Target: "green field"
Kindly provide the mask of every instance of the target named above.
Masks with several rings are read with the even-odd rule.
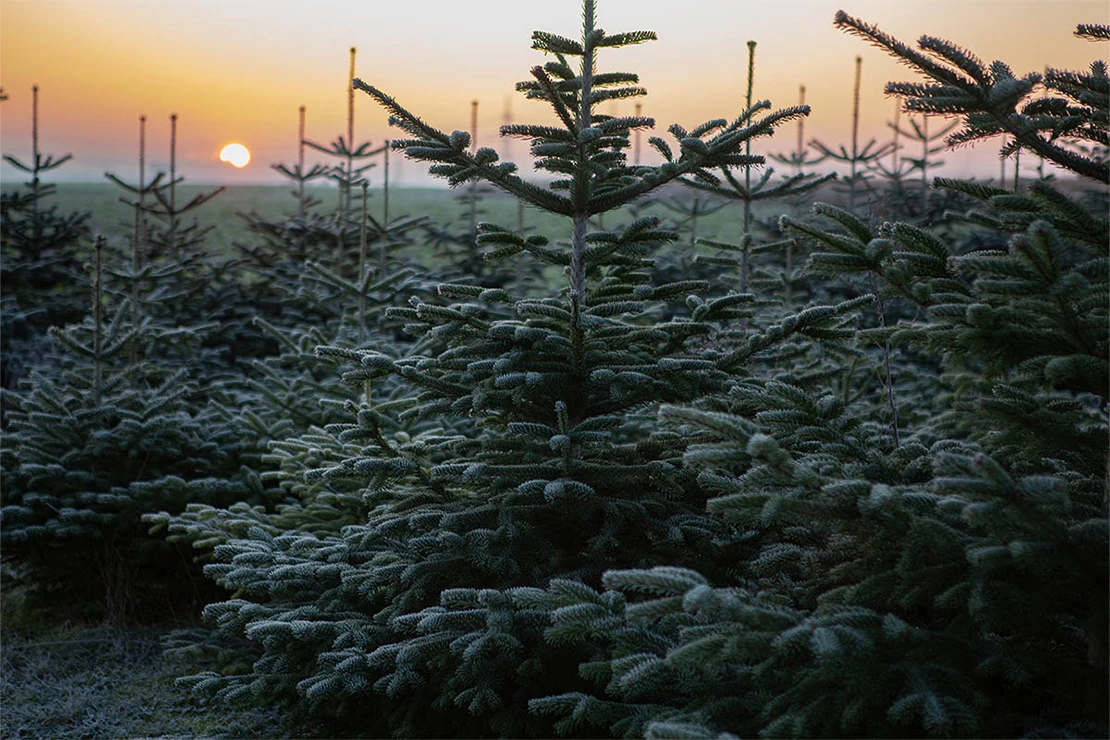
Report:
[[[236,240],[250,240],[250,230],[244,215],[252,213],[266,219],[279,220],[296,213],[296,201],[291,188],[283,186],[232,186],[193,213],[202,226],[214,227],[207,240],[210,247],[216,248]],[[66,183],[57,185],[56,194],[46,202],[57,206],[60,213],[89,212],[92,231],[119,239],[129,238],[134,209],[124,201],[125,192],[110,183]],[[469,216],[466,185],[454,190],[447,188],[394,188],[390,193],[390,216],[424,216],[439,224],[466,228]],[[705,238],[728,241],[738,239],[742,228],[742,205],[734,203],[700,219],[698,235]],[[516,200],[500,192],[488,191],[479,198],[477,219],[516,229],[520,216]],[[554,240],[569,238],[570,221],[526,206],[522,212],[525,226]],[[636,214],[626,209],[607,215],[608,226],[621,223],[640,213],[654,214],[672,222],[677,214],[658,204],[645,204]],[[316,188],[310,190],[322,203],[316,208],[322,213],[334,212],[337,195],[335,188]],[[199,194],[211,192],[215,187],[183,185],[178,188],[178,202],[183,203]],[[369,215],[382,218],[384,202],[383,191],[379,188],[370,190]],[[756,208],[757,216],[774,217],[784,206]],[[673,194],[664,194],[663,199],[689,201],[689,192],[676,190]],[[15,186],[6,184],[4,190]]]

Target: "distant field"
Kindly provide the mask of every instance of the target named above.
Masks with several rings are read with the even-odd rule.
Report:
[[[289,186],[233,186],[193,213],[200,224],[215,226],[208,242],[214,246],[252,238],[242,214],[254,213],[268,219],[278,220],[295,213],[296,203]],[[61,184],[50,203],[56,204],[61,212],[89,211],[93,230],[115,239],[128,239],[133,216],[131,207],[121,201],[126,192],[109,183]],[[464,186],[453,191],[447,188],[395,188],[390,195],[390,216],[426,216],[441,224],[455,224],[458,229],[466,228],[470,208],[464,201],[466,190]],[[713,214],[701,218],[698,230],[700,236],[728,241],[740,238],[742,211],[739,203],[732,203]],[[511,197],[495,191],[484,195],[479,203],[479,219],[516,229],[518,221],[518,206]],[[526,207],[524,211],[524,224],[554,240],[569,239],[570,225],[567,219]],[[323,202],[316,209],[323,213],[334,211],[337,193],[332,187],[311,190]],[[178,188],[178,201],[184,203],[196,195],[215,189],[210,187],[183,185]],[[382,190],[370,190],[370,215],[381,218],[383,205]],[[608,215],[605,227],[612,227],[628,221],[633,215],[627,211]],[[674,219],[677,215],[656,204],[646,211]],[[690,198],[689,192],[677,188],[668,198]],[[780,205],[765,211],[770,215],[789,209],[790,205]]]

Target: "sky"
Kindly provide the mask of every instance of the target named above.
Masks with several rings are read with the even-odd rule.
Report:
[[[74,156],[47,180],[103,182],[105,172],[137,180],[139,115],[147,115],[147,171],[168,169],[170,113],[178,114],[177,171],[196,184],[281,184],[271,164],[296,162],[299,106],[307,106],[306,138],[326,145],[346,130],[349,47],[357,47],[356,74],[443,130],[470,129],[471,100],[479,100],[478,142],[521,164],[526,147],[497,138],[496,130],[508,114],[517,122],[552,120],[545,106],[512,91],[544,57],[529,47],[533,29],[574,37],[580,35],[580,0],[422,0],[412,3],[377,0],[0,0],[0,83],[8,99],[0,105],[0,151],[28,162],[31,151],[31,86],[39,85],[40,151]],[[801,83],[812,109],[804,134],[834,147],[850,140],[854,59],[863,57],[860,140],[887,140],[895,103],[881,92],[886,81],[917,80],[913,72],[878,49],[833,27],[832,18],[839,8],[909,43],[926,34],[952,40],[986,60],[1003,59],[1018,73],[1054,68],[1078,69],[1108,55],[1108,46],[1074,38],[1076,23],[1110,23],[1110,3],[1094,0],[598,0],[597,22],[606,31],[654,30],[660,40],[603,54],[599,70],[637,72],[650,95],[639,100],[660,131],[676,121],[689,128],[707,119],[736,117],[744,108],[748,39],[757,41],[754,96],[781,108],[797,103]],[[387,114],[363,93],[356,94],[355,141],[377,144],[400,133],[387,125]],[[944,154],[946,175],[989,175],[998,171],[996,143]],[[220,148],[231,141],[247,145],[254,159],[241,171],[219,161]],[[391,177],[401,184],[428,184],[421,165],[391,159]],[[794,148],[798,129],[792,124],[755,148],[767,154]],[[624,101],[601,112],[631,115],[633,101]],[[0,183],[20,182],[21,174],[4,165]],[[309,163],[328,159],[310,152]]]

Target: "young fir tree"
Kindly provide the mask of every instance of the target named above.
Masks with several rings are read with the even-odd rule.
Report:
[[[323,201],[307,189],[310,184],[327,176],[330,168],[317,162],[308,167],[306,163],[306,107],[302,105],[299,109],[297,147],[297,161],[291,165],[283,163],[274,164],[270,167],[297,186],[290,193],[296,201],[296,211],[279,220],[269,220],[255,213],[241,214],[251,232],[259,237],[261,241],[248,243],[233,241],[233,246],[241,253],[242,264],[268,283],[263,287],[259,311],[271,317],[280,311],[281,295],[268,296],[269,282],[287,279],[285,269],[295,274],[306,259],[314,258],[318,250],[328,253],[334,246],[334,239],[314,226],[319,215],[313,212]]]
[[[814,286],[805,277],[800,267],[804,262],[804,254],[798,254],[799,245],[791,239],[782,249],[783,263],[780,275],[780,283],[783,304],[788,307],[793,305],[796,297],[810,293]],[[807,145],[805,135],[805,118],[800,118],[797,122],[797,131],[795,147],[790,151],[770,154],[771,159],[787,166],[796,175],[803,175],[820,156],[813,155],[814,149]],[[813,190],[789,196],[785,199],[790,207],[789,213],[794,216],[798,216],[808,209],[812,197],[817,191]],[[806,89],[804,84],[799,86],[799,105],[805,105]]]
[[[337,249],[335,218],[318,211],[323,202],[309,188],[310,184],[327,176],[331,168],[321,164],[306,165],[306,109],[301,105],[299,113],[296,163],[271,166],[297,186],[290,191],[296,203],[296,210],[279,219],[265,218],[253,212],[241,215],[252,234],[252,239],[231,241],[238,256],[229,261],[230,280],[221,285],[224,310],[219,322],[224,331],[234,331],[236,340],[227,344],[236,356],[255,360],[284,354],[287,346],[299,343],[281,335],[310,325],[319,329],[336,317],[336,308],[319,299],[315,292],[304,285],[306,260],[322,262],[348,272],[350,254],[346,244]]]
[[[129,248],[124,251],[125,259],[107,261],[105,270],[114,279],[105,282],[105,290],[126,301],[132,326],[150,320],[152,331],[144,332],[132,348],[132,364],[137,365],[144,356],[155,357],[191,374],[194,379],[224,370],[235,358],[231,331],[219,321],[226,316],[222,289],[229,278],[228,261],[204,254],[204,239],[213,227],[199,224],[195,211],[226,190],[222,187],[197,194],[184,203],[179,202],[177,189],[185,180],[177,171],[177,115],[170,115],[169,178],[162,171],[147,180],[146,116],[140,116],[138,182],[132,185],[113,173],[105,173],[106,178],[130,194],[121,198],[134,212]],[[190,224],[185,221],[186,213],[194,215]]]
[[[944,162],[932,156],[946,149],[941,140],[958,125],[959,121],[951,121],[930,131],[928,114],[922,115],[920,121],[910,116],[908,127],[900,122],[900,99],[894,122],[887,124],[893,131],[890,155],[893,163],[888,167],[880,160],[872,162],[872,169],[886,180],[886,192],[882,194],[881,208],[911,216],[917,213],[922,221],[933,221],[944,212],[932,214],[930,192],[932,187],[929,178],[930,170],[942,166]],[[920,173],[920,185],[912,195],[907,181],[916,173]],[[903,148],[909,148],[915,144],[920,147],[918,156],[903,154]],[[892,199],[900,199],[900,204],[893,203]]]
[[[30,288],[37,281],[50,279],[52,269],[57,270],[62,262],[74,262],[72,256],[58,254],[87,233],[86,223],[90,214],[77,213],[62,215],[57,212],[57,206],[48,206],[42,201],[56,193],[57,185],[42,182],[42,176],[59,168],[72,159],[71,153],[58,157],[40,152],[39,146],[38,85],[32,87],[32,151],[30,163],[26,163],[11,155],[4,155],[3,159],[18,170],[30,176],[25,190],[18,189],[5,192],[3,198],[2,238],[5,249],[5,293],[9,295],[18,288]],[[54,278],[55,282],[72,281],[72,276],[67,276],[61,280]]]
[[[185,180],[177,175],[177,122],[179,116],[175,113],[170,115],[170,134],[169,175],[164,187],[153,191],[156,202],[149,207],[148,212],[158,224],[148,236],[152,249],[167,256],[170,261],[181,262],[193,255],[201,245],[205,237],[215,226],[202,227],[195,219],[188,223],[183,219],[227,189],[223,186],[207,192],[199,193],[183,203],[178,200],[178,188]]]
[[[2,323],[0,351],[3,356],[0,386],[11,390],[25,373],[24,367],[44,351],[42,340],[48,328],[78,320],[84,315],[85,302],[80,296],[85,279],[77,252],[77,242],[87,234],[88,213],[59,214],[57,205],[47,205],[47,201],[56,191],[56,185],[43,182],[42,177],[68,162],[72,155],[55,156],[42,153],[39,146],[38,86],[32,88],[32,137],[31,160],[27,163],[11,155],[4,155],[3,160],[30,177],[24,188],[6,189],[0,197],[0,288],[2,295]]]
[[[753,166],[765,163],[762,157],[752,159],[750,140],[744,150],[750,160],[741,167],[742,177],[728,169],[722,169],[722,182],[707,182],[694,178],[682,178],[682,182],[688,187],[739,202],[743,208],[741,244],[730,244],[709,240],[702,240],[702,245],[731,253],[737,256],[711,256],[700,259],[712,265],[734,267],[737,273],[739,292],[749,292],[753,268],[751,262],[753,251],[768,252],[784,251],[791,243],[785,242],[755,245],[753,206],[758,203],[798,196],[811,192],[835,177],[835,172],[820,177],[799,171],[785,176],[778,182],[773,182],[774,168],[767,166],[753,184],[752,177]],[[745,102],[748,109],[753,110],[753,99],[756,41],[748,41],[748,76]],[[769,109],[769,101],[755,104]]]
[[[171,118],[171,180],[164,184],[162,173],[147,181],[145,166],[145,117],[140,119],[139,183],[130,186],[111,174],[109,178],[131,192],[135,219],[126,259],[115,260],[98,237],[93,264],[92,310],[85,322],[55,328],[50,334],[63,353],[59,368],[39,367],[18,391],[4,396],[13,411],[5,439],[0,537],[20,577],[48,599],[64,589],[70,595],[66,613],[115,623],[188,616],[217,592],[199,578],[198,568],[180,547],[149,537],[141,516],[156,511],[180,512],[190,502],[226,506],[240,499],[262,504],[275,496],[244,463],[245,443],[237,428],[210,401],[227,381],[212,376],[226,365],[203,347],[210,327],[197,323],[208,316],[204,298],[211,295],[213,281],[200,278],[199,246],[205,230],[182,222],[182,215],[209,200],[215,193],[200,195],[182,206],[176,200],[175,118]]]
[[[304,470],[317,467],[326,459],[340,461],[351,454],[353,447],[338,442],[323,430],[327,425],[345,421],[345,406],[367,392],[356,383],[354,390],[335,375],[335,367],[320,363],[315,349],[323,344],[356,348],[372,342],[378,350],[400,356],[411,342],[395,342],[400,326],[383,318],[387,308],[399,304],[400,290],[415,291],[423,286],[410,280],[416,270],[390,250],[377,255],[386,262],[373,261],[364,235],[358,263],[361,277],[350,280],[314,262],[305,263],[299,292],[310,296],[300,302],[316,307],[317,325],[307,329],[296,326],[295,311],[287,311],[274,322],[258,315],[252,321],[254,330],[279,348],[268,356],[252,358],[239,375],[219,382],[214,394],[219,415],[237,430],[244,451],[243,460],[251,469],[262,471],[262,480],[280,485],[285,497],[277,510],[241,503],[226,511],[205,502],[191,505],[180,515],[163,512],[145,517],[156,532],[169,527],[169,542],[189,542],[205,551],[234,535],[244,536],[250,526],[259,525],[278,531],[297,526],[321,533],[337,534],[342,527],[365,517],[364,507],[352,499],[347,505],[337,504],[349,490],[327,492],[328,485],[304,484]],[[364,234],[369,230],[365,213]]]
[[[0,530],[5,556],[23,582],[50,600],[65,592],[65,613],[74,617],[101,619],[113,624],[186,616],[212,595],[183,551],[148,537],[140,516],[153,511],[181,511],[189,500],[224,506],[241,499],[260,501],[266,497],[256,475],[239,467],[237,441],[224,424],[194,398],[197,390],[183,369],[160,366],[151,355],[136,364],[133,348],[141,342],[157,346],[149,318],[134,324],[127,304],[110,307],[106,293],[105,243],[98,237],[92,267],[91,313],[85,322],[54,329],[50,334],[67,355],[61,371],[34,371],[17,392],[4,394],[12,410],[1,461]]]
[[[862,57],[857,56],[855,60],[855,69],[852,104],[852,130],[850,148],[842,144],[837,150],[816,139],[809,144],[822,155],[815,163],[827,160],[845,165],[849,168],[847,175],[838,179],[842,192],[846,195],[848,211],[857,214],[862,192],[869,189],[869,183],[873,176],[869,170],[893,150],[894,145],[890,143],[879,145],[876,139],[871,139],[861,147],[859,139],[860,104],[860,94],[862,71]]]
[[[342,460],[351,453],[348,445],[334,445],[322,428],[344,420],[344,404],[361,395],[335,376],[335,368],[319,362],[314,349],[322,344],[358,347],[372,341],[379,350],[404,355],[404,343],[394,347],[399,325],[383,320],[386,307],[403,304],[401,297],[427,288],[412,277],[418,272],[404,253],[413,245],[407,233],[424,223],[424,219],[398,215],[387,229],[369,215],[364,182],[358,253],[336,252],[332,235],[313,227],[319,217],[308,210],[318,203],[305,190],[305,183],[325,170],[318,166],[307,172],[311,177],[296,177],[298,212],[281,222],[268,222],[251,215],[248,220],[265,241],[251,246],[236,244],[245,257],[236,263],[226,309],[246,318],[232,347],[240,347],[243,333],[262,340],[256,344],[275,349],[256,351],[235,375],[214,379],[210,387],[218,415],[238,433],[244,465],[261,472],[266,485],[280,483],[284,498],[277,510],[241,502],[227,511],[204,502],[191,505],[181,514],[165,512],[145,517],[155,533],[167,529],[170,542],[188,542],[205,551],[233,536],[245,535],[250,526],[263,525],[277,532],[298,525],[318,533],[332,534],[366,515],[362,505],[343,505],[321,485],[305,485],[300,478],[307,467],[318,467],[324,459]],[[304,172],[304,111],[302,107],[298,164],[293,169],[275,167],[293,175]],[[174,638],[179,656],[198,652],[187,637]]]
[[[304,477],[305,484],[326,486],[329,497],[365,507],[365,520],[327,536],[297,529],[275,532],[260,526],[217,547],[207,573],[239,596],[206,609],[222,634],[254,643],[256,662],[237,671],[202,673],[182,681],[202,693],[287,699],[333,718],[332,733],[429,735],[549,735],[548,721],[528,711],[527,701],[578,683],[579,652],[543,642],[547,613],[513,607],[503,588],[545,586],[553,577],[598,585],[603,568],[669,562],[724,573],[736,559],[740,543],[728,525],[704,513],[704,498],[680,463],[686,439],[658,428],[648,410],[663,401],[688,402],[724,390],[754,355],[794,336],[830,333],[859,303],[809,310],[731,349],[694,344],[743,313],[748,296],[697,297],[707,286],[699,282],[652,283],[652,252],[678,237],[645,218],[608,230],[591,230],[591,221],[685,176],[720,182],[713,170],[747,164],[746,143],[807,111],[796,107],[765,115],[754,105],[733,120],[719,119],[692,128],[670,127],[678,149],[659,136],[650,140],[666,161],[658,166],[628,164],[631,130],[653,126],[651,118],[599,115],[600,103],[644,94],[635,74],[597,71],[598,52],[654,39],[653,32],[607,34],[595,25],[595,2],[586,0],[579,40],[536,31],[532,44],[550,57],[517,89],[554,110],[557,125],[507,124],[501,133],[530,140],[537,169],[555,176],[547,186],[526,182],[489,147],[471,151],[468,134],[435,130],[384,92],[358,79],[354,84],[384,106],[409,137],[392,144],[456,186],[477,178],[567,220],[566,242],[483,224],[479,237],[493,259],[535,260],[564,269],[565,288],[534,299],[461,281],[440,286],[438,297],[388,311],[418,339],[411,352],[400,359],[377,349],[320,348],[321,355],[358,363],[345,377],[365,394],[350,422],[326,428],[334,442],[317,441],[317,449],[356,448],[342,460],[324,459]],[[663,305],[687,301],[688,311],[671,319],[660,318]]]
[[[369,141],[363,142],[356,145],[354,141],[354,107],[355,95],[352,83],[355,78],[356,60],[357,49],[351,46],[348,78],[347,83],[347,127],[346,136],[341,134],[327,146],[308,140],[303,141],[306,145],[315,150],[341,160],[340,164],[335,165],[328,171],[327,177],[337,183],[339,196],[336,214],[339,219],[349,224],[357,223],[354,195],[364,179],[364,174],[376,165],[375,163],[355,164],[361,160],[365,160],[383,153],[386,149],[385,145],[375,149]]]
[[[324,177],[327,173],[327,167],[317,163],[307,168],[305,161],[305,151],[307,144],[305,137],[306,113],[306,108],[303,104],[299,109],[298,140],[298,156],[296,164],[290,166],[278,163],[270,167],[295,183],[297,188],[291,192],[297,203],[297,210],[296,217],[303,221],[307,216],[311,208],[320,204],[320,200],[312,194],[307,192],[307,185],[314,180]],[[300,257],[304,259],[303,253]]]
[[[344,289],[326,280],[309,287],[302,280],[306,262],[312,261],[347,280],[358,280],[351,266],[358,264],[362,235],[366,233],[374,251],[379,255],[411,243],[410,232],[425,221],[404,216],[390,220],[388,210],[388,163],[386,168],[381,221],[371,215],[367,228],[362,226],[357,194],[364,193],[365,176],[375,163],[358,163],[387,151],[385,145],[374,149],[370,142],[354,143],[354,96],[349,83],[354,77],[356,49],[351,47],[348,73],[347,130],[327,146],[306,139],[304,106],[300,108],[297,161],[294,165],[277,164],[272,167],[297,185],[292,194],[298,203],[296,213],[277,220],[263,218],[254,213],[242,214],[255,238],[249,242],[235,241],[234,246],[241,256],[235,267],[243,270],[249,285],[245,286],[256,297],[256,312],[275,324],[291,328],[310,323],[316,325],[339,316],[336,310],[336,299],[341,299]],[[322,200],[306,189],[310,182],[330,178],[337,186],[337,204],[333,210],[322,209]],[[305,153],[308,148],[339,159],[341,164],[329,166],[318,164],[306,166]]]
[[[164,185],[165,172],[157,172],[148,182],[147,177],[146,148],[146,115],[140,115],[139,120],[138,182],[134,184],[128,182],[111,172],[104,173],[107,179],[127,192],[130,196],[121,196],[120,201],[132,209],[133,221],[128,225],[132,234],[132,262],[137,273],[143,264],[149,262],[152,256],[149,252],[149,234],[151,229],[148,209],[154,199],[154,193]]]
[[[599,690],[568,692],[532,703],[535,709],[558,717],[565,733],[601,725],[614,734],[656,737],[828,737],[833,736],[1104,737],[1108,728],[1108,626],[1107,421],[1109,363],[1107,220],[1045,185],[1030,199],[973,183],[942,182],[986,201],[990,208],[977,222],[1010,234],[1009,249],[962,252],[929,231],[900,222],[876,229],[841,208],[819,205],[816,210],[835,227],[821,228],[784,218],[785,228],[816,243],[809,269],[818,275],[873,274],[885,299],[917,306],[918,319],[869,332],[919,351],[905,389],[926,412],[894,444],[873,404],[788,379],[738,384],[723,411],[666,406],[661,414],[687,433],[707,435],[684,452],[714,510],[748,531],[758,554],[718,587],[700,572],[674,567],[608,571],[602,592],[553,581],[549,588],[509,591],[514,607],[551,610],[550,641],[592,646],[597,657],[581,669]],[[911,109],[958,112],[965,118],[955,142],[1006,130],[1074,172],[1105,182],[1106,171],[1040,132],[1069,127],[1083,140],[1106,141],[1109,84],[1100,61],[1087,73],[1052,72],[1042,79],[1062,96],[1046,107],[1022,102],[1040,76],[1020,87],[1000,61],[987,67],[952,43],[923,36],[920,52],[841,12],[836,24],[881,46],[933,80],[930,84],[893,84]],[[1110,32],[1080,27],[1086,36]]]

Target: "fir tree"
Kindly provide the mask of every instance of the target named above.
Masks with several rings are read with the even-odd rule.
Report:
[[[355,47],[351,47],[347,92],[348,108],[346,137],[342,134],[327,146],[308,140],[303,140],[306,145],[313,149],[341,160],[341,164],[333,166],[326,176],[337,183],[339,195],[339,203],[336,214],[347,222],[355,222],[353,194],[364,178],[364,173],[376,165],[372,162],[355,166],[357,162],[385,152],[385,146],[374,149],[370,142],[363,142],[356,145],[354,139],[354,90],[352,83],[355,78],[355,64],[357,51]]]
[[[204,501],[225,506],[240,498],[260,500],[266,495],[249,472],[238,468],[236,441],[208,410],[194,406],[195,386],[188,382],[185,370],[173,370],[147,362],[135,365],[133,347],[151,331],[149,319],[133,325],[126,303],[113,310],[106,304],[104,239],[96,239],[92,268],[91,312],[86,322],[52,330],[52,337],[65,351],[68,359],[61,372],[34,371],[18,392],[5,395],[12,409],[0,469],[3,476],[0,523],[4,551],[21,579],[43,595],[66,591],[66,611],[75,617],[90,617],[116,624],[188,614],[213,593],[209,586],[197,590],[194,566],[174,548],[147,537],[140,517],[146,512],[183,510],[186,501]]]
[[[48,328],[79,320],[84,313],[85,303],[79,296],[85,280],[77,253],[77,242],[87,235],[88,213],[60,214],[56,205],[46,206],[47,201],[56,191],[56,185],[43,182],[42,177],[68,162],[73,155],[54,156],[41,153],[39,143],[38,86],[32,86],[32,149],[30,163],[25,163],[12,155],[4,155],[4,160],[30,177],[24,188],[5,190],[0,198],[0,247],[3,257],[0,267],[3,314],[0,351],[3,355],[1,388],[13,389],[25,372],[23,366],[41,358],[45,348],[41,340]]]
[[[944,144],[934,144],[954,129],[958,122],[953,121],[930,133],[929,126],[929,116],[926,114],[921,116],[920,124],[914,117],[909,119],[910,127],[900,129],[898,124],[891,124],[896,138],[901,137],[911,142],[915,142],[921,147],[920,156],[903,156],[900,161],[909,165],[909,174],[916,170],[920,172],[921,178],[919,211],[926,216],[929,212],[929,194],[932,187],[927,174],[931,168],[942,166],[944,161],[932,158],[933,155],[944,150]],[[893,179],[902,179],[891,172],[887,175]],[[876,167],[882,171],[881,162],[877,162]],[[895,143],[895,149],[899,144]]]
[[[810,145],[822,155],[815,163],[829,160],[847,165],[849,169],[847,176],[839,178],[847,197],[847,204],[849,212],[856,213],[860,191],[868,188],[873,175],[868,171],[893,150],[893,144],[879,145],[876,139],[872,139],[861,146],[859,139],[859,129],[860,113],[859,107],[862,70],[862,57],[856,56],[855,61],[852,113],[852,131],[850,149],[844,145],[840,145],[838,151],[816,139]]]
[[[27,192],[13,191],[4,194],[3,240],[12,257],[19,257],[31,264],[26,269],[40,273],[50,266],[50,255],[71,244],[88,232],[85,223],[90,215],[77,213],[66,216],[58,215],[56,206],[44,208],[43,200],[56,193],[56,185],[42,182],[42,176],[66,164],[73,156],[69,154],[58,157],[41,153],[39,146],[38,85],[32,87],[32,155],[29,165],[11,155],[4,155],[3,159],[18,170],[31,176],[26,184]],[[11,277],[3,286],[9,293],[20,282]]]
[[[710,264],[735,266],[738,273],[738,288],[740,292],[748,292],[751,273],[751,257],[754,248],[753,219],[752,209],[755,204],[775,199],[794,197],[810,192],[836,177],[834,173],[821,176],[800,172],[786,176],[779,182],[773,183],[774,168],[766,167],[754,185],[752,181],[752,167],[765,164],[765,157],[758,155],[751,155],[750,140],[745,145],[745,155],[749,160],[742,165],[743,179],[728,167],[721,168],[721,182],[708,182],[693,178],[683,178],[682,182],[688,187],[740,202],[743,208],[743,230],[740,245],[732,245],[708,240],[702,242],[706,246],[737,253],[738,260],[719,257],[706,259]],[[756,41],[749,41],[748,79],[746,101],[749,111],[755,112],[758,108],[753,108],[754,65]],[[775,251],[787,247],[789,243],[778,243],[771,245],[760,245],[763,252]],[[770,102],[762,102],[759,107],[770,108]]]
[[[754,379],[735,385],[716,411],[686,406],[661,409],[687,435],[707,435],[684,451],[684,460],[711,496],[707,507],[743,528],[758,551],[723,588],[699,572],[671,567],[606,572],[605,592],[562,585],[507,592],[514,605],[550,611],[549,641],[587,645],[596,656],[581,669],[599,691],[573,691],[531,702],[536,711],[557,717],[563,733],[601,726],[616,735],[714,737],[723,732],[767,737],[838,736],[1101,737],[1107,732],[1107,429],[1107,222],[1043,183],[1029,198],[967,182],[940,182],[989,204],[974,220],[1009,236],[1009,249],[964,252],[925,229],[899,222],[875,228],[842,209],[820,204],[816,209],[834,228],[783,219],[786,230],[817,242],[808,269],[819,276],[871,273],[884,299],[916,306],[917,318],[861,332],[861,339],[905,346],[913,359],[914,381],[903,381],[919,413],[905,416],[901,442],[892,446],[869,395],[814,384],[814,378]],[[913,67],[945,83],[958,75],[876,30],[840,13],[838,23],[876,39]],[[949,43],[925,37],[921,43],[990,88],[983,66]],[[968,121],[992,120],[998,95],[962,101]],[[1082,135],[1098,140],[1104,103],[1091,96]],[[952,92],[919,85],[920,98]],[[909,99],[910,109],[944,103]],[[1073,171],[1096,174],[1090,159]]]
[[[749,163],[746,144],[807,111],[798,107],[763,115],[766,104],[754,105],[733,120],[714,120],[690,130],[671,126],[678,149],[659,136],[649,141],[667,160],[658,167],[627,164],[631,130],[654,126],[651,118],[599,115],[598,104],[644,94],[634,74],[596,71],[598,51],[652,40],[653,32],[607,34],[595,25],[595,2],[585,0],[582,38],[576,40],[536,31],[532,45],[552,58],[517,89],[552,107],[559,125],[506,124],[501,133],[530,140],[537,169],[556,175],[547,187],[525,181],[489,147],[472,151],[468,133],[437,131],[376,87],[357,80],[353,83],[387,108],[409,138],[392,141],[410,157],[432,162],[431,172],[458,186],[477,178],[569,221],[565,243],[484,223],[478,236],[490,259],[534,260],[565,270],[566,289],[544,297],[520,297],[512,287],[490,288],[460,281],[440,285],[437,296],[386,311],[418,339],[400,358],[383,348],[323,347],[320,355],[357,365],[343,377],[364,394],[350,422],[330,425],[322,435],[278,446],[319,461],[302,479],[336,503],[365,507],[365,520],[326,535],[298,528],[277,532],[260,525],[217,546],[206,573],[240,596],[206,610],[222,635],[254,643],[257,659],[249,670],[206,672],[182,680],[199,692],[225,696],[281,697],[335,717],[331,732],[425,735],[460,734],[548,735],[549,724],[527,710],[526,700],[577,682],[579,653],[544,643],[545,613],[512,605],[502,589],[543,586],[553,578],[597,584],[604,567],[665,561],[717,571],[735,558],[740,543],[726,524],[704,513],[704,498],[680,464],[685,439],[656,427],[649,409],[663,401],[688,402],[719,391],[756,356],[794,337],[834,334],[859,302],[811,310],[759,333],[738,349],[708,349],[701,341],[742,313],[749,296],[697,297],[709,287],[695,280],[654,284],[652,252],[678,238],[647,217],[607,230],[591,230],[590,221],[686,176],[719,183],[712,170]],[[685,302],[688,308],[669,319],[659,317],[664,307]]]
[[[176,143],[177,139],[177,113],[170,115],[170,133],[169,176],[164,188],[155,189],[153,194],[157,202],[156,206],[152,205],[149,212],[155,219],[162,222],[162,228],[153,230],[149,237],[152,247],[159,252],[165,253],[170,260],[179,262],[203,242],[204,237],[213,227],[202,228],[195,219],[191,224],[185,224],[183,218],[227,189],[223,187],[198,194],[182,205],[177,199],[177,187],[184,182],[184,178],[177,175]]]

